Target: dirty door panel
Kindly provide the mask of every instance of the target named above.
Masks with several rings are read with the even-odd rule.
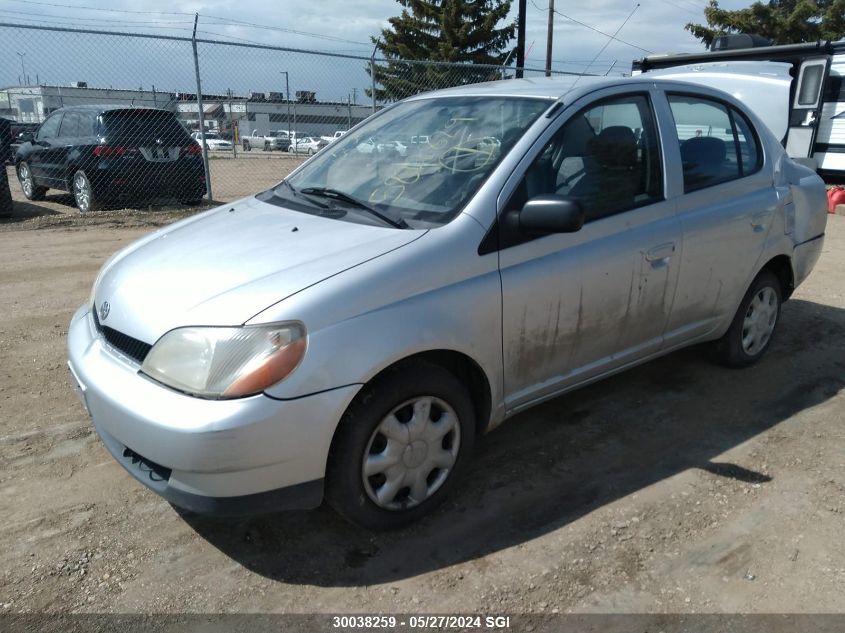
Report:
[[[503,351],[507,408],[513,409],[659,350],[671,307],[677,272],[675,264],[680,249],[680,227],[671,202],[664,202],[660,153],[648,96],[641,94],[613,96],[590,104],[571,117],[528,168],[508,207],[510,213],[517,213],[526,200],[541,194],[556,193],[577,200],[585,210],[586,222],[579,232],[545,236],[509,246],[499,253],[503,296]]]

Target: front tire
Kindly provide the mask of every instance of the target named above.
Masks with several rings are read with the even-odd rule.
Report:
[[[245,140],[244,139],[242,146],[244,151],[251,151],[251,147],[249,142]]]
[[[330,451],[326,477],[326,499],[341,515],[355,524],[374,530],[396,529],[417,520],[430,512],[443,501],[468,460],[474,443],[475,427],[474,407],[465,387],[453,374],[439,366],[424,362],[403,365],[364,388],[341,420]]]
[[[90,181],[84,171],[80,170],[74,173],[72,180],[72,192],[78,209],[83,213],[99,209],[99,202],[95,194]]]
[[[729,367],[744,367],[756,363],[769,347],[779,321],[782,301],[782,290],[778,277],[769,270],[763,270],[756,277],[746,293],[728,330],[722,338],[715,342],[713,349],[714,360]]]
[[[21,162],[16,169],[20,185],[25,197],[31,201],[39,201],[44,199],[47,189],[46,187],[37,186],[34,181],[30,166],[25,162]]]

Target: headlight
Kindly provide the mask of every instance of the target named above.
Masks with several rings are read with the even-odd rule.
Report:
[[[306,346],[305,327],[298,323],[283,323],[271,325],[235,327],[188,327],[175,329],[162,336],[147,355],[142,366],[142,372],[161,383],[182,391],[206,398],[236,398],[256,394],[287,377],[297,366],[303,357]]]

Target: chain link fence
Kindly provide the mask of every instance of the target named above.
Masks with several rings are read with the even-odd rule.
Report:
[[[396,60],[219,40],[0,23],[0,54],[5,62],[0,68],[0,116],[16,122],[17,146],[9,172],[30,201],[55,197],[81,209],[173,203],[227,202],[271,187],[304,160],[389,103],[424,91],[515,77],[515,68],[507,67]],[[426,141],[423,133],[413,137],[372,139],[372,151],[401,153],[409,144]],[[527,68],[520,71],[525,77],[545,75],[544,70]]]

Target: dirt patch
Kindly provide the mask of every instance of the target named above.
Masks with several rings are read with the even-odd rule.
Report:
[[[257,612],[661,612],[826,612],[843,610],[845,499],[845,218],[831,217],[824,252],[815,272],[784,308],[781,329],[767,357],[753,368],[736,372],[711,365],[697,348],[680,352],[535,408],[480,440],[469,475],[444,507],[418,525],[398,533],[375,535],[353,528],[326,509],[236,520],[211,519],[181,514],[130,478],[104,450],[69,385],[64,340],[70,315],[86,298],[97,270],[108,255],[151,229],[193,211],[172,210],[80,215],[51,200],[42,215],[25,205],[0,230],[0,547],[0,609],[9,612]]]

